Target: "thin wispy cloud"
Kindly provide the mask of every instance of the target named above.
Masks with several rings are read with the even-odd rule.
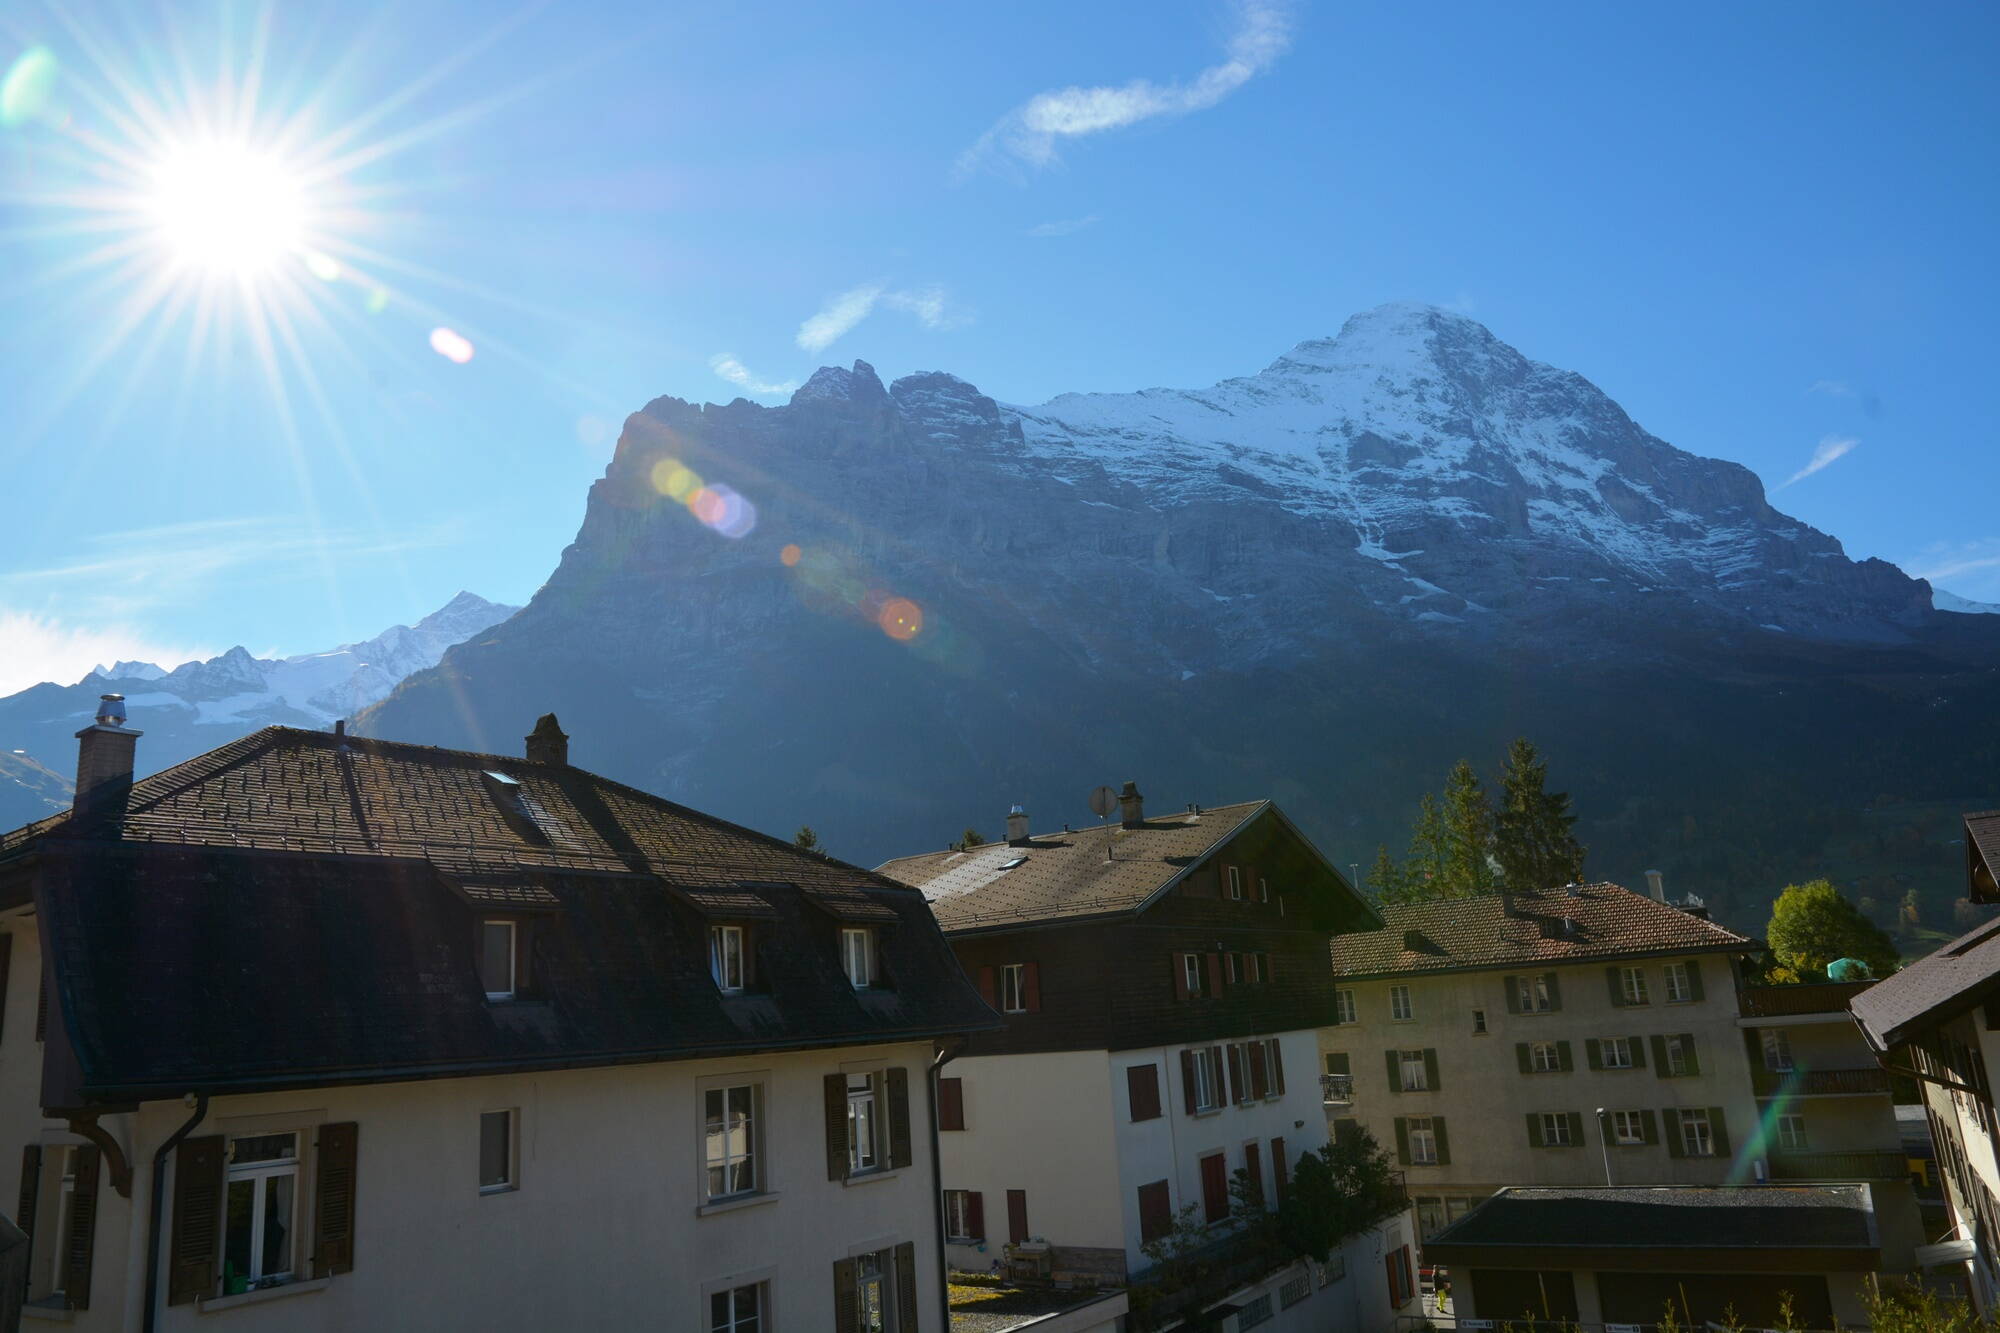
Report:
[[[1092,214],[1080,218],[1055,220],[1038,224],[1027,229],[1025,235],[1036,238],[1051,238],[1071,235],[1095,224],[1100,220],[1098,215]]]
[[[778,382],[764,380],[757,376],[737,358],[728,354],[718,354],[711,358],[709,364],[714,373],[724,380],[758,396],[772,396],[788,394],[797,388],[796,382],[790,380]]]
[[[1810,460],[1776,489],[1783,489],[1819,472],[1854,450],[1861,442],[1858,438],[1850,436],[1829,435],[1822,438],[1816,447]]]
[[[983,167],[1020,164],[1039,169],[1057,162],[1061,143],[1122,128],[1155,118],[1183,115],[1215,106],[1266,69],[1288,49],[1290,42],[1289,6],[1273,0],[1237,0],[1238,25],[1227,44],[1222,60],[1184,82],[1157,83],[1140,78],[1118,86],[1076,86],[1039,93],[1003,117],[958,157],[954,174],[962,180]]]
[[[1903,563],[1913,576],[1931,581],[1935,585],[1941,580],[1968,582],[1976,590],[1968,595],[2000,597],[2000,537],[1963,542],[1934,544],[1913,560]]]
[[[1851,397],[1854,393],[1853,388],[1845,382],[1831,379],[1821,379],[1814,382],[1807,390],[1808,394],[1838,397]]]
[[[44,681],[67,685],[80,681],[96,667],[124,660],[150,661],[169,669],[184,662],[214,656],[212,649],[161,641],[132,626],[111,624],[76,624],[33,613],[0,607],[0,695],[11,694]]]
[[[936,285],[918,289],[890,289],[881,283],[852,288],[830,299],[824,307],[801,324],[795,338],[797,346],[816,355],[869,317],[879,307],[911,314],[928,329],[941,330],[969,323],[970,315],[953,307],[946,289]]]

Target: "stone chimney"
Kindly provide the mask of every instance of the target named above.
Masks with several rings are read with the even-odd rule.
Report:
[[[1664,890],[1662,872],[1655,870],[1646,870],[1645,875],[1648,885],[1649,894],[1655,901],[1665,904],[1667,900]]]
[[[525,758],[531,762],[568,766],[568,736],[562,732],[555,714],[549,713],[539,717],[532,731],[525,739]]]
[[[1118,796],[1122,826],[1128,829],[1140,827],[1144,825],[1143,798],[1137,788],[1135,781],[1127,780]]]
[[[1006,839],[1009,845],[1017,847],[1028,845],[1030,837],[1030,827],[1029,818],[1022,805],[1016,804],[1011,807],[1006,820]]]
[[[143,733],[125,726],[127,716],[123,694],[104,694],[101,699],[93,724],[75,733],[79,743],[78,764],[72,808],[81,809],[87,804],[96,804],[108,798],[121,798],[133,781],[136,741]]]

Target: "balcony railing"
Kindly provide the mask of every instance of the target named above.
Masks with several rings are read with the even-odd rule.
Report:
[[[1350,1104],[1352,1100],[1352,1076],[1345,1074],[1333,1074],[1329,1073],[1320,1075],[1324,1103],[1328,1105]]]
[[[1781,1072],[1753,1066],[1753,1088],[1756,1095],[1764,1098],[1793,1095],[1823,1096],[1872,1094],[1889,1094],[1890,1086],[1888,1073],[1879,1067],[1843,1069],[1806,1069]]]
[[[1687,1333],[1692,1328],[1721,1328],[1719,1324],[1683,1323],[1673,1326],[1651,1323],[1606,1323],[1563,1320],[1539,1320],[1516,1318],[1471,1318],[1454,1316],[1456,1329],[1468,1332],[1485,1329],[1491,1333],[1669,1333],[1676,1328],[1682,1333]],[[1424,1316],[1400,1315],[1395,1325],[1396,1333],[1425,1333],[1441,1325]],[[1836,1330],[1802,1329],[1798,1333],[1836,1333]]]
[[[1873,980],[1856,982],[1831,982],[1747,987],[1739,992],[1739,1013],[1745,1018],[1769,1018],[1846,1012],[1850,999],[1875,984]]]
[[[1767,1161],[1772,1180],[1796,1181],[1807,1180],[1899,1180],[1908,1176],[1908,1163],[1903,1153],[1893,1151],[1801,1152],[1773,1152]]]

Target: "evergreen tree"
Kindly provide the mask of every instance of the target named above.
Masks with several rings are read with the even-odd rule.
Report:
[[[1470,762],[1460,759],[1447,776],[1442,814],[1446,850],[1440,897],[1469,896],[1489,891],[1494,887],[1491,858],[1494,836],[1494,817],[1488,799]]]
[[[1571,832],[1575,821],[1567,793],[1546,791],[1546,764],[1526,737],[1516,739],[1508,749],[1501,781],[1501,799],[1496,821],[1495,854],[1504,884],[1516,890],[1537,890],[1581,880],[1585,850]]]
[[[793,840],[793,845],[800,850],[811,852],[816,852],[821,850],[820,842],[815,831],[808,825],[802,825],[795,834]]]
[[[1378,903],[1385,904],[1409,901],[1409,885],[1407,873],[1388,853],[1386,845],[1380,845],[1374,862],[1369,870],[1366,882],[1368,889]]]
[[[1418,818],[1414,827],[1408,856],[1402,871],[1402,889],[1405,900],[1442,896],[1449,863],[1449,838],[1444,816],[1434,795],[1427,793],[1421,799]]]
[[[961,840],[961,846],[968,849],[986,844],[987,840],[975,829],[968,826],[963,832]]]

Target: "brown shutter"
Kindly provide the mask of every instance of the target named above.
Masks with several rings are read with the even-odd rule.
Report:
[[[1039,967],[1037,962],[1030,961],[1023,964],[1023,1004],[1026,1012],[1034,1013],[1041,1011],[1041,1000],[1039,986]]]
[[[181,1304],[217,1294],[217,1255],[221,1242],[225,1139],[219,1135],[186,1139],[176,1148],[168,1304]],[[315,1255],[315,1277],[320,1275]]]
[[[1222,989],[1222,962],[1220,953],[1211,952],[1206,955],[1208,988],[1206,994],[1212,997],[1220,994]]]
[[[986,1238],[983,1210],[983,1193],[976,1191],[967,1191],[966,1223],[971,1239],[982,1240]]]
[[[1131,1120],[1135,1122],[1158,1118],[1161,1112],[1161,1104],[1157,1064],[1127,1066],[1128,1100]]]
[[[65,1303],[69,1309],[88,1310],[93,1261],[100,1159],[100,1151],[94,1144],[72,1148],[73,1189],[71,1198],[69,1232],[63,1239],[62,1263],[64,1268]]]
[[[1245,1101],[1247,1080],[1244,1072],[1242,1048],[1239,1044],[1231,1043],[1226,1048],[1226,1062],[1228,1082],[1227,1100],[1233,1104]]]
[[[1142,1244],[1167,1235],[1173,1226],[1169,1181],[1161,1180],[1137,1188]]]
[[[1268,1044],[1270,1064],[1272,1072],[1274,1086],[1277,1093],[1282,1096],[1286,1091],[1280,1043],[1278,1039],[1270,1039]]]
[[[1196,1088],[1196,1079],[1194,1067],[1194,1053],[1190,1050],[1182,1050],[1180,1054],[1185,1109],[1187,1115],[1192,1116],[1197,1113]]]
[[[1247,1048],[1250,1095],[1252,1099],[1261,1099],[1269,1093],[1268,1080],[1264,1045],[1261,1041],[1249,1043]]]
[[[920,1333],[915,1249],[914,1242],[904,1242],[894,1247],[894,1264],[897,1287],[897,1303],[896,1316],[898,1333]]]
[[[1226,1158],[1221,1152],[1200,1158],[1200,1168],[1204,1199],[1205,1221],[1212,1223],[1226,1219],[1230,1212]]]
[[[890,1169],[908,1168],[912,1162],[911,1125],[908,1085],[908,1072],[904,1067],[896,1066],[886,1070],[886,1082],[890,1144]]]
[[[1244,1169],[1252,1190],[1252,1197],[1260,1208],[1264,1205],[1264,1193],[1259,1144],[1253,1142],[1244,1145],[1245,1163]]]
[[[38,992],[34,1039],[37,1043],[45,1040],[49,1004],[47,967],[45,963],[38,981]]]
[[[1175,995],[1178,1000],[1189,1000],[1191,996],[1188,986],[1184,955],[1177,953],[1170,955],[1173,972]]]
[[[1285,1200],[1289,1177],[1289,1166],[1286,1154],[1285,1141],[1283,1137],[1276,1137],[1271,1140],[1271,1152],[1274,1183],[1275,1202],[1281,1209]]]
[[[333,1122],[320,1125],[318,1135],[316,1194],[316,1230],[313,1276],[322,1277],[353,1271],[358,1165],[358,1126],[356,1122]]]
[[[856,1260],[850,1258],[836,1261],[833,1266],[833,1275],[836,1333],[859,1333]]]
[[[1008,1217],[1009,1243],[1019,1245],[1030,1238],[1027,1212],[1026,1191],[1019,1189],[1009,1189],[1005,1192]]]
[[[939,1078],[939,1131],[964,1131],[963,1093],[962,1079],[958,1077]]]
[[[978,985],[980,996],[988,1006],[997,1009],[996,968],[989,965],[978,968]]]
[[[828,1179],[842,1181],[847,1180],[849,1164],[846,1075],[839,1073],[824,1075],[823,1090]]]
[[[32,1143],[24,1146],[15,1225],[31,1239],[35,1230],[42,1163],[42,1147]]]

